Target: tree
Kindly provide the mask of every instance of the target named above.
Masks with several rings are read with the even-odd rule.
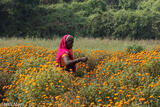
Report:
[[[35,7],[39,4],[39,0],[12,0],[12,10],[13,14],[12,15],[13,21],[12,25],[14,25],[14,33],[13,31],[10,35],[24,36],[28,35],[32,33],[33,29],[35,29],[36,26],[39,25],[40,18],[40,14],[41,13],[37,12],[37,7]]]
[[[9,20],[9,14],[7,10],[8,10],[7,7],[8,9],[7,3],[3,1],[0,1],[0,36],[4,35],[6,32],[6,27]]]

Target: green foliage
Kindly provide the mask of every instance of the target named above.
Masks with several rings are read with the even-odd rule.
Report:
[[[34,60],[31,58],[32,59],[27,59],[24,63],[22,67],[18,70],[16,72],[13,76],[13,77],[12,81],[16,81],[20,79],[21,84],[18,84],[9,91],[9,99],[11,102],[15,102],[17,100],[22,101],[22,103],[25,103],[31,100],[35,103],[37,104],[41,103],[42,105],[44,101],[53,103],[55,101],[55,97],[59,95],[61,95],[68,91],[71,84],[70,83],[69,73],[68,75],[67,72],[64,72],[60,69],[52,65],[45,65],[47,62],[41,58]],[[21,93],[20,97],[16,95],[20,94]],[[19,89],[18,91],[16,90]],[[14,85],[14,82],[13,83]]]
[[[40,0],[40,2],[39,0],[40,4],[55,4],[59,2],[61,0]]]
[[[135,11],[131,11],[121,10],[117,12],[114,15],[114,29],[113,36],[116,38],[124,38],[128,37],[132,39],[152,39],[156,38],[157,35],[155,33],[153,29],[153,23],[155,22],[157,15],[153,13],[151,13],[148,11],[139,11],[141,10]]]
[[[160,7],[159,3],[160,5],[160,0],[156,0],[154,3],[152,9],[153,7],[153,10],[160,12]]]
[[[99,90],[98,89],[97,91],[98,87],[97,85],[92,85],[90,86],[84,87],[81,89],[80,90],[81,95],[86,98],[87,102],[91,102],[89,103],[94,102],[96,101],[98,96],[97,97],[98,93]]]
[[[102,14],[93,14],[89,16],[88,21],[88,32],[87,32],[89,36],[98,37],[104,37],[102,36],[106,37],[110,37],[113,31],[112,27],[113,25],[113,19],[112,21],[113,17],[113,13],[111,12],[106,12]]]
[[[7,33],[6,30],[8,26],[7,24],[11,22],[10,20],[11,18],[9,16],[9,12],[7,11],[9,8],[9,3],[8,2],[10,1],[6,1],[2,0],[0,2],[0,35],[5,35]],[[7,25],[7,26],[6,27],[6,25]]]
[[[160,4],[160,0],[145,0],[141,2],[140,2],[138,6],[138,9],[146,10],[150,11],[149,10],[159,11],[160,7],[159,2]]]
[[[84,28],[86,20],[85,18],[79,15],[74,13],[73,10],[70,9],[67,5],[68,4],[57,4],[59,5],[54,6],[56,5],[51,5],[51,6],[47,8],[48,13],[51,13],[49,14],[44,16],[43,18],[44,22],[44,26],[42,26],[40,31],[42,36],[53,34],[61,35],[68,34],[74,34],[76,32],[80,32],[85,29]],[[52,35],[51,36],[52,38]]]
[[[137,5],[139,4],[139,0],[119,0],[119,6],[123,9],[133,9],[133,10],[137,9]]]
[[[159,7],[160,0],[144,0],[140,1],[136,0],[80,0],[22,0],[2,0],[0,3],[0,28],[1,26],[0,33],[1,36],[6,36],[10,37],[14,36],[23,37],[34,37],[47,38],[51,38],[55,35],[61,36],[65,34],[71,34],[77,36],[102,37],[105,37],[122,39],[126,38],[135,39],[160,39],[160,31],[159,27],[160,23],[160,5]]]
[[[138,53],[144,50],[145,49],[141,46],[135,45],[131,45],[133,46],[128,46],[126,51],[129,53]]]
[[[32,36],[32,31],[34,31],[39,24],[40,26],[41,20],[40,15],[36,8],[36,7],[38,4],[38,0],[22,0],[24,1],[20,0],[15,0],[12,2],[13,16],[13,20],[16,20],[14,21],[13,22],[14,28],[11,33],[10,35],[14,35],[12,34],[16,33],[15,35],[21,36],[30,35]]]

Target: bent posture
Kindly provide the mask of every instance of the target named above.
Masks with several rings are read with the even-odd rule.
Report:
[[[79,59],[74,59],[72,51],[72,47],[73,47],[74,40],[73,36],[69,35],[65,35],[62,39],[60,43],[60,44],[57,55],[56,60],[58,63],[60,67],[65,68],[65,70],[69,71],[71,68],[73,72],[76,72],[76,68],[75,64],[81,61],[81,62],[85,62],[89,59],[87,57],[77,58]]]

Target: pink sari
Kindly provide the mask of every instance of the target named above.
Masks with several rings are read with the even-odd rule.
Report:
[[[71,51],[67,49],[65,41],[66,39],[69,35],[68,34],[64,36],[63,37],[60,43],[57,55],[56,60],[56,61],[59,65],[60,67],[60,63],[61,57],[64,53],[68,54],[71,60],[74,60],[73,54],[70,52]],[[73,68],[74,66],[74,70],[76,68],[74,64]]]

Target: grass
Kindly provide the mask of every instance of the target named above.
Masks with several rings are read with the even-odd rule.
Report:
[[[74,49],[89,50],[105,50],[114,51],[123,50],[129,46],[134,45],[134,44],[142,46],[147,49],[150,49],[159,45],[160,45],[160,40],[136,40],[132,41],[126,40],[111,40],[107,39],[91,38],[75,38],[74,47],[73,47]],[[30,38],[25,39],[19,38],[1,38],[0,41],[0,47],[12,47],[18,45],[32,45],[42,47],[44,47],[50,50],[58,49],[61,38],[46,39]]]

